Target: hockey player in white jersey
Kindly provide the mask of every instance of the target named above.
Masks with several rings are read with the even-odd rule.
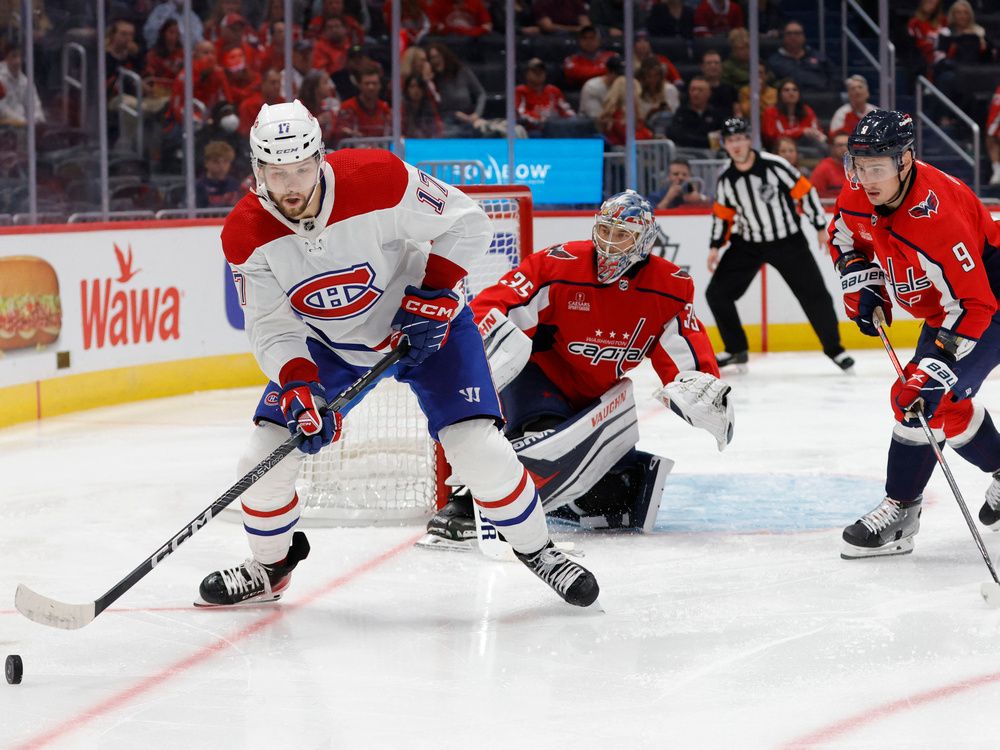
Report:
[[[324,156],[320,125],[298,100],[262,108],[249,134],[257,192],[246,195],[227,217],[221,239],[245,313],[247,334],[259,366],[270,379],[253,418],[256,424],[237,469],[242,475],[299,428],[305,436],[301,445],[241,497],[243,517],[252,557],[239,565],[207,575],[200,587],[201,605],[220,606],[276,600],[288,585],[292,570],[310,551],[304,533],[294,530],[300,514],[295,482],[304,453],[315,453],[340,435],[343,414],[326,411],[327,399],[339,394],[405,337],[410,349],[394,370],[394,376],[411,387],[428,419],[429,434],[440,443],[450,464],[463,474],[483,515],[503,533],[520,560],[570,604],[587,606],[598,598],[595,576],[552,545],[534,483],[499,430],[503,420],[478,329],[455,289],[474,260],[486,252],[493,236],[490,220],[469,197],[381,150],[346,150]]]

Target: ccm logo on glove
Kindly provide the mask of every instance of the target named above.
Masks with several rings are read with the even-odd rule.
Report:
[[[440,305],[418,299],[411,297],[404,297],[403,309],[409,312],[428,318],[436,320],[451,320],[456,312],[454,304]]]

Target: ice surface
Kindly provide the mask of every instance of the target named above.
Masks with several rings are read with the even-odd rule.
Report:
[[[12,610],[17,582],[67,602],[93,601],[233,483],[235,462],[257,394],[250,390],[207,393],[87,412],[0,431],[0,593],[0,654],[22,654],[26,673],[20,686],[0,685],[0,746],[78,748],[616,748],[995,748],[1000,745],[1000,611],[987,608],[978,589],[990,577],[939,470],[926,493],[922,527],[912,556],[853,561],[839,559],[839,530],[880,501],[891,418],[886,395],[894,377],[883,351],[860,352],[856,377],[843,376],[820,353],[755,356],[749,374],[731,378],[736,402],[736,438],[726,453],[650,399],[655,377],[646,365],[636,377],[643,447],[676,459],[653,535],[579,533],[559,527],[557,538],[576,541],[600,580],[605,614],[577,611],[562,603],[522,567],[470,555],[412,549],[421,528],[309,529],[312,550],[282,604],[237,611],[196,611],[190,604],[203,575],[248,554],[241,529],[229,521],[213,521],[96,621],[78,632],[60,632],[31,623]],[[946,451],[973,513],[977,511],[989,478]],[[994,380],[984,386],[983,404],[997,406],[1000,390]],[[1000,551],[1000,536],[986,535],[992,555]]]

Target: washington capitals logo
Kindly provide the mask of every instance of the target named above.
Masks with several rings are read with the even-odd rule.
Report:
[[[575,259],[575,256],[569,252],[560,244],[549,249],[546,253],[547,257],[558,259],[570,260]]]
[[[929,190],[926,198],[920,203],[909,209],[909,215],[915,218],[929,218],[938,212],[939,206],[939,200],[933,190]]]

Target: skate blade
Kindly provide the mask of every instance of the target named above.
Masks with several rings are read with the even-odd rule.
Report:
[[[194,607],[205,609],[228,609],[252,606],[271,603],[280,599],[283,593],[275,593],[270,596],[259,596],[245,601],[232,604],[213,604],[200,599],[193,602]]]
[[[889,556],[907,554],[912,552],[914,548],[914,542],[912,537],[908,537],[877,548],[870,548],[858,547],[845,542],[840,553],[841,558],[846,560],[885,556]]]
[[[413,545],[418,548],[454,552],[472,552],[475,548],[473,540],[458,540],[448,539],[427,533]]]
[[[1000,584],[992,581],[981,584],[980,593],[987,605],[992,608],[1000,608]]]

